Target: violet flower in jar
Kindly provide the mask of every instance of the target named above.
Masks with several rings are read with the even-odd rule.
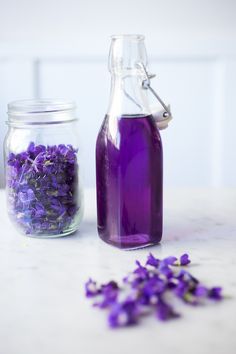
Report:
[[[4,146],[5,154],[5,168],[8,211],[10,218],[20,231],[31,236],[48,237],[64,236],[72,233],[77,230],[82,216],[83,205],[82,194],[79,172],[79,156],[77,126],[77,119],[75,115],[75,104],[71,102],[46,100],[25,100],[13,102],[8,105],[8,123],[9,127]]]

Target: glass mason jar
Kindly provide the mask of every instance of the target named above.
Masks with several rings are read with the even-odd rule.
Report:
[[[149,82],[150,77],[145,69],[147,65],[147,58],[143,35],[119,35],[112,37],[109,60],[109,69],[112,77],[110,101],[107,115],[105,117],[97,138],[96,149],[97,212],[97,224],[99,236],[106,242],[120,248],[129,249],[142,247],[159,243],[162,236],[162,223],[163,217],[162,194],[163,167],[162,156],[162,143],[157,122],[151,111],[147,94],[147,88],[151,88]],[[153,90],[160,103],[164,104]],[[163,112],[164,119],[168,112]]]
[[[5,171],[8,211],[10,218],[20,231],[31,236],[46,237],[55,237],[68,235],[77,230],[82,214],[83,207],[82,202],[82,192],[79,174],[79,159],[77,125],[77,119],[75,115],[75,106],[73,102],[49,100],[23,100],[13,102],[8,105],[8,132],[6,136],[4,145],[5,159]]]

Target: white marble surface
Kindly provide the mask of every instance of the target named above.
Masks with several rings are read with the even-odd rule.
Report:
[[[96,234],[95,199],[93,191],[86,191],[86,204],[84,220],[78,233],[67,238],[49,239],[34,239],[19,235],[11,225],[6,215],[5,207],[4,192],[0,191],[0,228],[0,354],[123,354],[132,352],[138,354],[149,353],[173,354],[177,352],[183,354],[211,354],[236,354],[236,190],[175,190],[165,192],[165,226],[163,240],[160,246],[134,251],[120,251],[100,241]],[[190,254],[192,260],[191,271],[208,285],[222,285],[226,294],[231,296],[221,303],[213,304],[199,308],[194,308],[180,305],[179,308],[183,315],[181,319],[166,323],[157,322],[154,318],[147,318],[137,327],[114,331],[107,329],[104,312],[92,308],[89,301],[85,299],[83,285],[89,276],[104,281],[114,278],[121,279],[124,274],[133,268],[135,259],[144,260],[150,249],[156,256],[179,255],[186,251]]]

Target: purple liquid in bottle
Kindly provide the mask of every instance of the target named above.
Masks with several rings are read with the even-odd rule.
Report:
[[[155,122],[152,116],[131,115],[117,118],[106,116],[98,136],[96,148],[97,194],[98,232],[100,237],[106,242],[120,248],[132,249],[158,243],[161,239],[162,235],[162,147],[161,138]]]

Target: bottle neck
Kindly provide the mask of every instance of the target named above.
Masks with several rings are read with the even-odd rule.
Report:
[[[110,49],[109,60],[109,69],[112,75],[111,84],[110,104],[109,105],[108,114],[113,116],[132,115],[132,116],[139,115],[145,115],[150,114],[146,91],[142,86],[143,74],[138,63],[143,63],[143,65],[147,66],[147,60],[146,51],[144,43],[144,37],[141,35],[119,35],[112,37],[112,41]]]
[[[111,82],[110,103],[109,101],[108,115],[113,116],[122,116],[149,115],[150,113],[149,105],[147,96],[147,92],[142,87],[142,77],[139,75],[130,74],[126,71],[125,73],[112,73]]]

